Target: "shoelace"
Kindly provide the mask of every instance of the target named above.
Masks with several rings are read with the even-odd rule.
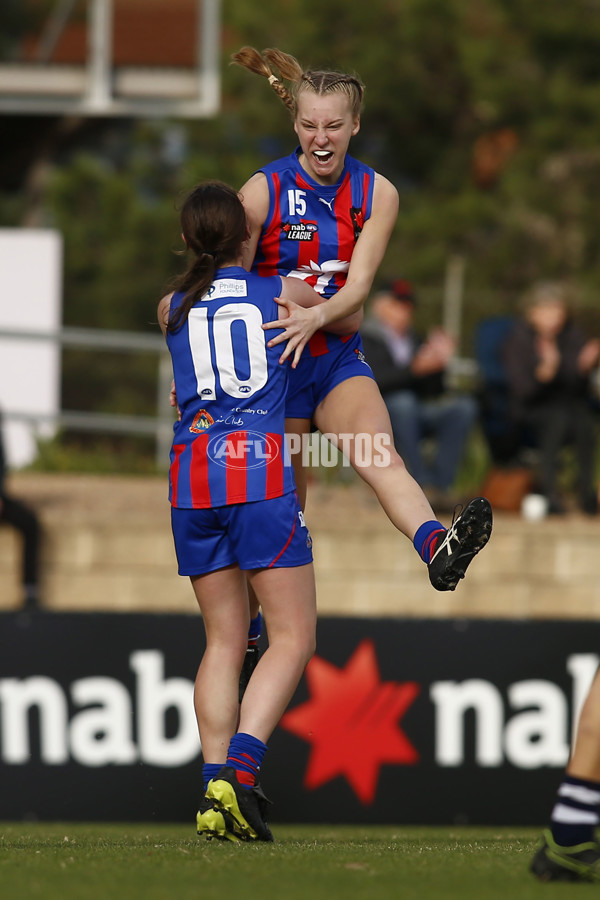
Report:
[[[460,541],[457,536],[456,531],[456,527],[457,521],[464,508],[461,504],[457,504],[454,508],[452,522],[450,527],[447,531],[445,536],[434,556],[435,557],[439,551],[441,551],[445,545],[448,556],[452,554],[453,550],[451,544],[452,540],[455,540],[460,546]]]

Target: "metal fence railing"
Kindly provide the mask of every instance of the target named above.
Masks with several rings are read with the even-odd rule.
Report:
[[[125,331],[65,327],[56,331],[33,331],[0,329],[0,338],[9,338],[17,340],[36,340],[53,342],[62,347],[87,348],[94,351],[153,352],[158,355],[157,372],[156,416],[140,416],[84,411],[60,410],[54,413],[25,412],[7,409],[3,410],[3,419],[36,424],[51,424],[81,431],[109,434],[121,434],[154,436],[156,443],[156,467],[164,467],[169,456],[173,433],[174,414],[169,402],[169,396],[172,377],[171,359],[164,340],[160,335],[149,335]],[[473,383],[477,373],[477,364],[472,358],[456,357],[449,368],[448,375],[450,383]]]
[[[124,331],[65,327],[56,331],[39,331],[0,329],[0,337],[18,340],[51,342],[63,347],[87,348],[94,351],[141,352],[152,352],[158,355],[157,371],[156,416],[140,416],[83,411],[59,410],[55,413],[25,412],[14,409],[3,409],[3,419],[36,424],[51,424],[83,431],[110,434],[151,435],[156,439],[156,466],[165,467],[172,439],[173,411],[169,403],[169,395],[172,376],[171,360],[164,339],[159,335],[148,335]]]

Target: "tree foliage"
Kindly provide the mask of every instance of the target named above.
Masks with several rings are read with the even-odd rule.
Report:
[[[289,116],[265,80],[229,64],[231,53],[243,45],[276,46],[294,54],[306,67],[329,67],[358,73],[367,86],[361,130],[350,150],[394,181],[401,195],[400,216],[381,270],[381,278],[400,275],[414,280],[426,300],[419,315],[439,319],[442,282],[448,258],[457,253],[466,258],[466,331],[483,315],[512,308],[522,291],[537,277],[569,280],[592,320],[600,285],[600,207],[596,201],[600,181],[600,0],[543,0],[372,0],[366,5],[341,0],[263,0],[259,5],[242,0],[224,0],[222,43],[223,102],[220,114],[213,121],[107,123],[102,139],[92,142],[86,137],[55,148],[41,202],[43,221],[61,228],[65,236],[65,323],[140,330],[153,327],[156,302],[180,263],[172,251],[180,246],[176,206],[181,193],[201,178],[217,177],[239,187],[258,166],[296,146]],[[18,208],[13,195],[0,196],[0,216],[5,225]]]
[[[106,141],[58,159],[44,201],[48,220],[58,223],[67,237],[66,320],[111,327],[138,327],[148,319],[150,305],[176,263],[171,251],[177,230],[175,200],[181,191],[203,177],[221,177],[238,187],[260,163],[294,148],[295,140],[288,114],[264,80],[229,64],[230,53],[244,44],[281,47],[297,56],[304,65],[358,72],[367,86],[362,128],[351,149],[394,181],[401,193],[401,213],[381,274],[410,276],[424,289],[440,287],[448,254],[460,252],[467,258],[467,286],[494,306],[507,304],[537,276],[572,279],[584,302],[590,303],[598,287],[598,236],[595,188],[600,175],[600,123],[600,0],[547,0],[543,5],[515,0],[372,0],[368,5],[304,0],[301,8],[289,0],[265,0],[259,5],[240,0],[224,0],[222,46],[223,104],[219,118],[209,121],[127,125],[117,150]],[[178,134],[179,158],[167,160],[173,129]]]
[[[593,305],[599,285],[596,183],[600,176],[599,125],[600,78],[600,3],[596,0],[549,1],[535,5],[523,0],[451,0],[373,0],[367,5],[304,0],[301,22],[293,4],[262,3],[260,12],[238,0],[226,3],[232,27],[226,30],[225,52],[247,42],[262,47],[275,44],[295,54],[305,64],[357,71],[368,86],[362,128],[351,149],[393,180],[401,192],[401,215],[381,272],[408,276],[425,289],[440,287],[448,254],[461,253],[467,260],[467,289],[473,317],[510,306],[534,278],[558,277],[572,281],[584,307]],[[290,149],[294,141],[283,112],[263,81],[239,70],[225,70],[226,115],[243,122],[243,132],[261,154],[262,147]]]

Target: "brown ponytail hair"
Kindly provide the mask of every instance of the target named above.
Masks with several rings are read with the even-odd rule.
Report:
[[[321,95],[336,92],[345,93],[349,100],[353,117],[359,117],[364,93],[364,86],[357,76],[328,71],[304,70],[298,61],[293,56],[275,48],[264,49],[262,53],[251,47],[244,47],[232,55],[232,62],[268,79],[273,89],[295,118],[297,110],[297,98],[299,94],[308,91]],[[291,91],[286,88],[281,77],[292,83]],[[273,73],[273,68],[279,72],[279,76]]]
[[[180,219],[183,237],[187,248],[193,255],[186,271],[173,281],[174,291],[185,293],[181,303],[171,311],[167,327],[167,332],[175,332],[185,323],[190,310],[209,288],[219,267],[236,259],[248,234],[245,210],[237,192],[227,185],[218,181],[208,181],[194,187],[186,197],[181,208]]]

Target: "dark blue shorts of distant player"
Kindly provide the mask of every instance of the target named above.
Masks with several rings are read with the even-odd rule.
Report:
[[[172,508],[172,526],[180,576],[193,576],[208,573],[236,563],[242,570],[282,567],[295,567],[312,562],[312,543],[296,493],[293,491],[272,499],[204,509]]]

